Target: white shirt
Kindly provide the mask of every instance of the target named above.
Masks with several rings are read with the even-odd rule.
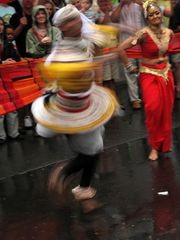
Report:
[[[124,41],[125,40],[130,36],[140,29],[144,27],[145,23],[144,25],[143,11],[140,5],[139,5],[135,3],[131,3],[129,4],[125,4],[122,8],[119,19],[121,33],[120,31],[120,41]]]

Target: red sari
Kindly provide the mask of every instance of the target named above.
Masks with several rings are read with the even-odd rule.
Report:
[[[174,85],[173,76],[170,67],[169,63],[163,63],[155,65],[148,65],[142,64],[140,68],[140,84],[141,86],[145,112],[145,121],[147,129],[148,135],[148,141],[152,148],[163,152],[167,152],[171,150],[171,142],[172,120],[172,115],[174,99]],[[171,37],[171,33],[169,29],[164,29],[162,40],[158,40],[148,27],[144,29],[145,32],[143,33],[144,37],[143,42],[141,43],[143,58],[154,59],[160,57],[164,57],[167,55],[170,41]]]

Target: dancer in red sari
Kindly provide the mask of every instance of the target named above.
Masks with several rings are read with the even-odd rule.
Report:
[[[158,151],[165,152],[171,151],[171,144],[172,114],[174,98],[174,83],[172,74],[168,60],[168,52],[169,46],[172,36],[171,30],[162,27],[162,16],[159,8],[155,2],[149,1],[144,4],[144,12],[148,25],[139,31],[132,37],[128,38],[125,42],[120,45],[120,50],[129,48],[137,44],[141,45],[142,53],[142,57],[140,69],[140,82],[145,111],[146,124],[148,135],[148,141],[151,146],[151,151],[149,157],[150,160],[158,160]],[[127,71],[131,72],[133,68],[132,64],[128,63],[126,65]]]

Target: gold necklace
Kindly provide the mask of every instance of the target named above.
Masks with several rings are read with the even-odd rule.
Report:
[[[151,31],[155,34],[158,40],[161,40],[163,31],[161,30],[163,29],[159,29],[157,30],[152,27],[150,27]]]

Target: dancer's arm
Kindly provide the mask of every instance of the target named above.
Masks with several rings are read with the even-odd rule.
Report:
[[[130,37],[118,46],[119,54],[120,59],[126,69],[129,73],[136,73],[137,71],[136,66],[135,66],[130,62],[126,52],[125,49],[130,48],[135,45],[132,44],[133,38],[134,37]]]

